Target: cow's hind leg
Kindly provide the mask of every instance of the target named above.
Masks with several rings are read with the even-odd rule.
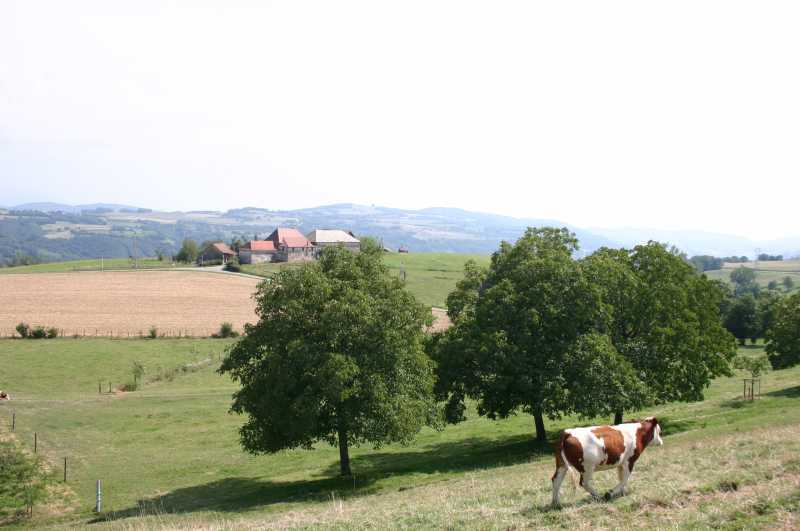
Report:
[[[592,481],[593,468],[587,466],[581,476],[581,486],[595,499],[600,499],[600,496],[593,486]]]
[[[552,478],[552,486],[553,490],[552,497],[552,506],[557,508],[560,504],[559,495],[561,486],[564,479],[568,471],[568,467],[562,465],[557,468]]]
[[[605,494],[605,499],[611,499],[624,494],[624,490],[628,480],[630,476],[630,471],[627,466],[623,464],[617,468],[619,483],[612,489]]]

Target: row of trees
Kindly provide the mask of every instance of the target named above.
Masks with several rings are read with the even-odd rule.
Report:
[[[470,264],[465,278],[448,299],[448,310],[454,326],[437,339],[432,353],[439,366],[438,398],[445,400],[448,421],[462,421],[466,398],[477,400],[479,413],[501,419],[522,409],[534,416],[538,441],[546,440],[544,417],[554,418],[573,413],[588,417],[610,414],[620,423],[624,411],[655,403],[676,400],[698,400],[713,377],[730,373],[729,363],[735,354],[734,340],[722,326],[718,310],[722,294],[717,285],[700,275],[675,251],[653,242],[630,250],[602,249],[581,260],[572,260],[579,243],[567,229],[529,229],[515,245],[503,243],[486,270]]]
[[[730,274],[730,278],[733,290],[721,282],[719,286],[724,295],[721,305],[721,311],[725,326],[743,345],[748,338],[755,343],[756,339],[765,338],[774,321],[778,303],[781,299],[778,282],[774,280],[770,282],[767,290],[762,290],[756,281],[756,273],[753,269],[741,267],[733,270]],[[789,276],[785,276],[780,283],[787,293],[794,289],[794,280]]]
[[[248,416],[239,433],[244,449],[255,454],[328,442],[339,447],[341,474],[350,474],[349,448],[353,445],[409,442],[424,425],[442,428],[444,423],[464,420],[467,399],[475,400],[480,414],[498,419],[523,411],[534,416],[537,440],[546,440],[545,419],[574,413],[585,417],[612,415],[620,423],[624,411],[667,401],[702,399],[704,390],[714,376],[729,375],[736,349],[734,337],[723,327],[720,312],[724,297],[721,285],[701,275],[677,252],[654,242],[628,250],[602,249],[579,261],[573,258],[579,242],[567,229],[529,229],[515,244],[503,243],[486,268],[467,262],[464,276],[446,302],[454,326],[430,337],[422,331],[431,324],[431,315],[383,265],[381,247],[366,238],[358,255],[341,248],[327,248],[317,262],[281,271],[257,287],[258,324],[246,325],[244,337],[229,350],[219,370],[242,385],[233,398],[231,410]],[[790,340],[776,333],[776,343]],[[791,330],[792,319],[780,330]]]

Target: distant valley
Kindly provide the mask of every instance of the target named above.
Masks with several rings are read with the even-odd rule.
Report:
[[[199,241],[263,238],[277,226],[295,227],[305,233],[316,228],[340,228],[380,239],[387,248],[394,250],[402,246],[414,252],[492,253],[502,240],[513,241],[529,226],[565,226],[577,233],[583,254],[604,246],[630,246],[652,239],[672,244],[688,254],[737,255],[751,256],[756,248],[770,253],[794,256],[800,254],[800,237],[764,242],[757,242],[736,236],[707,233],[700,231],[662,231],[643,229],[583,229],[558,220],[529,218],[525,219],[451,208],[431,208],[412,210],[350,204],[340,204],[293,210],[278,210],[250,207],[221,211],[164,212],[136,206],[105,203],[70,205],[55,203],[30,203],[0,209],[0,261],[7,262],[17,254],[29,255],[41,261],[71,260],[84,258],[171,255],[177,251],[184,237]]]

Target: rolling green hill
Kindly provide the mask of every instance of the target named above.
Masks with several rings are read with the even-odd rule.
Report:
[[[770,527],[797,523],[800,500],[794,487],[800,479],[800,411],[798,407],[800,368],[768,373],[763,381],[762,398],[752,403],[740,401],[741,377],[716,379],[703,402],[665,405],[637,414],[657,414],[664,424],[665,447],[649,449],[636,466],[628,496],[608,504],[588,502],[583,491],[571,495],[565,485],[565,509],[549,510],[549,480],[553,467],[550,448],[533,443],[533,421],[527,414],[493,422],[470,411],[467,422],[438,431],[425,429],[410,446],[362,447],[352,451],[353,479],[337,478],[338,449],[325,445],[264,456],[248,456],[238,446],[237,431],[243,419],[227,412],[235,385],[214,372],[228,340],[61,340],[45,341],[0,340],[0,387],[11,392],[14,401],[0,405],[0,435],[8,437],[11,410],[16,411],[17,431],[12,435],[30,449],[36,431],[40,452],[57,472],[67,456],[70,466],[66,507],[38,512],[32,524],[73,528],[91,522],[95,480],[102,479],[104,491],[104,520],[90,527],[135,529],[204,527],[211,529],[281,527],[337,527],[490,528],[563,526],[636,528],[726,525],[734,521],[741,527]],[[108,380],[116,386],[130,380],[133,360],[140,360],[146,367],[144,390],[130,393],[106,393]],[[551,438],[563,427],[608,420],[567,418],[547,423]],[[599,488],[610,488],[616,476],[611,472],[598,474]]]

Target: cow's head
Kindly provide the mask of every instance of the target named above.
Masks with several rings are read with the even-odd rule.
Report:
[[[657,418],[653,417],[647,417],[643,423],[647,430],[652,430],[652,438],[651,442],[656,445],[659,446],[663,445],[663,441],[661,437],[661,428]]]

